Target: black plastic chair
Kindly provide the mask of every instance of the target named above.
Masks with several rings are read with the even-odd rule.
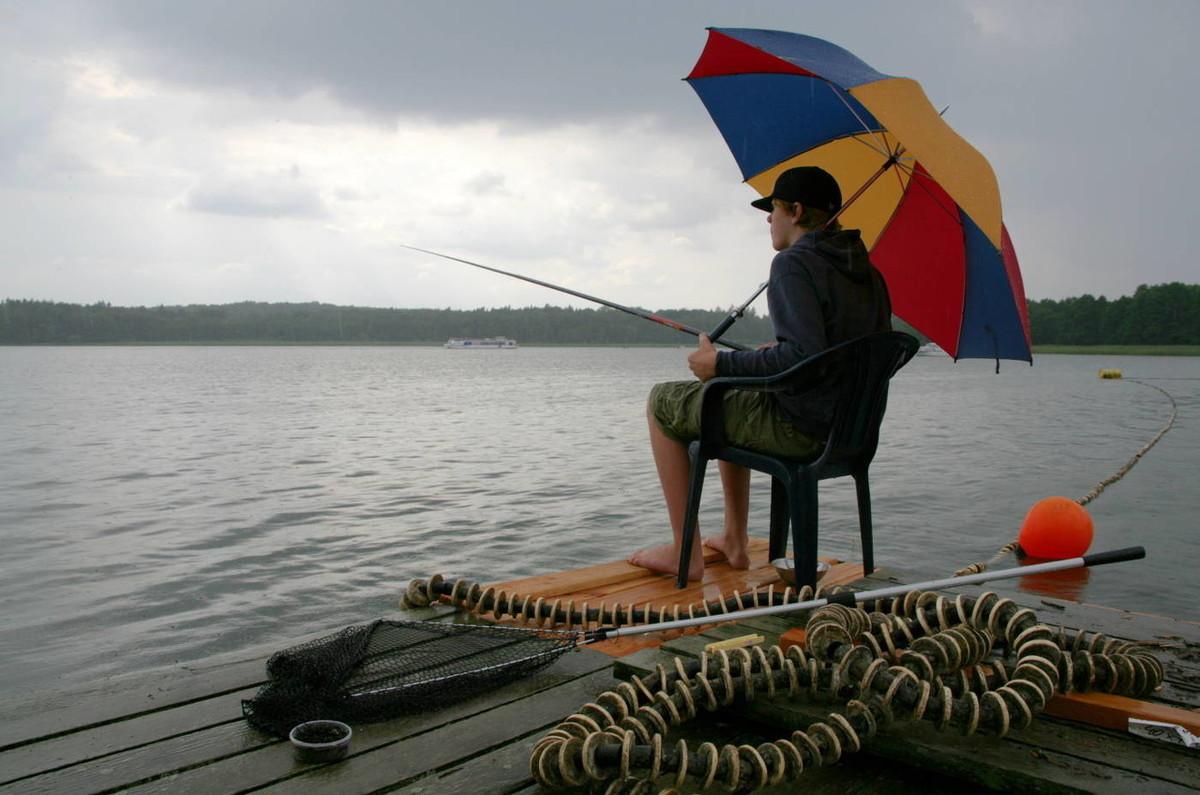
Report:
[[[871,511],[868,469],[876,451],[880,426],[885,412],[889,379],[913,357],[919,341],[903,332],[878,332],[829,348],[776,375],[764,377],[718,377],[706,382],[702,395],[700,438],[689,445],[691,474],[687,509],[684,520],[677,587],[686,588],[688,565],[696,529],[701,494],[708,460],[721,459],[772,475],[769,557],[772,561],[786,553],[788,527],[790,522],[797,587],[816,583],[818,522],[818,480],[851,475],[856,484],[864,573],[874,570]],[[834,390],[837,397],[830,431],[822,451],[812,460],[791,460],[725,444],[722,397],[730,388],[774,392],[818,385]]]

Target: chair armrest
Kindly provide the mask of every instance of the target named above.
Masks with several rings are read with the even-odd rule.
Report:
[[[823,373],[821,366],[829,353],[842,346],[838,346],[806,358],[786,370],[768,376],[732,376],[716,377],[706,382],[701,394],[701,420],[700,425],[701,443],[707,450],[724,445],[724,395],[731,390],[741,390],[767,392],[778,392],[793,386],[807,377],[818,377]]]
[[[909,344],[907,354],[895,364],[897,369],[910,359],[916,348],[916,339],[900,332],[879,332],[842,343],[810,356],[781,372],[766,376],[734,376],[716,377],[705,383],[701,396],[700,442],[707,450],[724,445],[723,396],[731,389],[771,392],[777,392],[822,381],[828,374],[827,365],[840,361],[847,348],[863,343],[872,338],[885,337],[907,338]]]

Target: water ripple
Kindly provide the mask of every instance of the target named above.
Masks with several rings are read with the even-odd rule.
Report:
[[[526,349],[492,357],[418,348],[0,348],[0,368],[19,365],[37,378],[0,380],[0,404],[15,407],[0,444],[0,679],[11,687],[30,688],[184,661],[340,626],[389,612],[405,580],[437,571],[495,581],[622,558],[631,550],[669,537],[646,435],[643,398],[653,382],[688,376],[680,350],[671,349]],[[1013,366],[995,377],[990,364],[921,357],[897,376],[872,479],[877,560],[933,577],[988,556],[1013,537],[1031,502],[1053,493],[1079,497],[1125,462],[1165,421],[1164,400],[1151,389],[1096,379],[1096,366],[1120,366],[1130,375],[1200,377],[1200,360],[1040,358],[1035,368]],[[1178,488],[1178,473],[1193,471],[1200,446],[1200,381],[1164,381],[1180,403],[1176,429],[1126,478],[1093,504],[1098,549],[1128,544],[1132,537],[1153,551],[1154,577],[1106,571],[1084,581],[1040,585],[1074,590],[1089,600],[1194,618],[1200,599],[1188,564],[1200,549],[1189,524],[1200,508],[1193,490]],[[821,551],[858,558],[854,489],[842,481],[821,484]],[[769,481],[752,477],[751,532],[765,535],[769,517]],[[721,524],[720,489],[712,471],[701,509],[702,528]]]

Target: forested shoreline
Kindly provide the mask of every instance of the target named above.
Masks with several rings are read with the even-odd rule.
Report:
[[[1142,285],[1131,295],[1111,300],[1086,294],[1078,297],[1056,300],[1029,301],[1028,305],[1034,345],[1200,345],[1200,284],[1173,282],[1150,286]]]
[[[239,303],[219,305],[120,307],[104,303],[86,305],[11,299],[0,304],[0,344],[146,344],[175,343],[350,344],[440,344],[452,337],[510,337],[522,344],[639,344],[654,345],[689,344],[689,337],[675,330],[608,308],[535,307],[462,310],[446,309],[388,309],[312,303]],[[751,345],[771,339],[770,319],[749,310],[728,336]],[[657,314],[699,329],[713,329],[728,312],[720,310],[663,309]]]
[[[688,344],[688,338],[676,331],[609,308],[534,307],[461,310],[376,308],[313,303],[237,303],[217,305],[122,307],[103,302],[88,305],[24,299],[6,299],[0,303],[0,344],[160,344],[164,343],[357,344],[439,344],[451,337],[507,336],[525,344],[564,344],[657,345]],[[1088,296],[1028,302],[1034,345],[1200,345],[1200,285],[1177,283],[1138,287],[1134,294],[1113,300]],[[772,339],[769,317],[751,310],[735,326],[730,337],[750,345]],[[721,321],[728,310],[662,309],[656,313],[696,328],[711,329]]]

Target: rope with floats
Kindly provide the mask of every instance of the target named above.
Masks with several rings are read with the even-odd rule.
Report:
[[[835,763],[893,722],[931,720],[939,730],[952,727],[966,735],[984,731],[999,736],[1027,727],[1054,694],[1086,689],[1144,697],[1161,685],[1163,666],[1144,647],[1096,634],[1057,632],[1039,621],[1034,612],[994,593],[951,599],[933,592],[910,592],[906,597],[877,601],[864,609],[835,604],[815,610],[807,624],[807,649],[772,647],[705,653],[693,662],[678,658],[645,676],[622,683],[585,704],[539,740],[531,753],[530,771],[539,785],[554,789],[587,785],[607,794],[653,792],[655,780],[668,775],[672,784],[660,794],[676,793],[689,783],[699,791],[717,782],[729,791],[747,791],[798,779],[805,770]],[[824,719],[774,741],[754,746],[701,743],[693,751],[684,739],[667,745],[669,731],[701,714],[763,698],[789,697],[843,705]],[[988,658],[999,647],[1010,660]]]
[[[685,605],[655,606],[649,602],[639,605],[629,602],[601,601],[594,607],[587,601],[554,599],[489,587],[465,578],[450,580],[436,574],[428,579],[410,580],[399,605],[405,609],[422,608],[440,600],[480,617],[490,616],[494,620],[514,620],[523,625],[531,624],[538,628],[561,627],[586,631],[603,626],[610,627],[653,625],[672,621],[720,616],[753,608],[796,604],[814,599],[821,591],[807,585],[797,590],[789,586],[778,589],[774,583],[764,586],[756,586],[744,594],[735,589],[728,598],[721,590],[716,598]]]
[[[552,788],[591,786],[606,793],[650,793],[658,779],[669,775],[673,786],[660,792],[673,794],[689,783],[704,788],[718,782],[731,791],[747,791],[796,779],[807,769],[830,764],[859,749],[881,728],[898,721],[930,720],[941,730],[952,727],[967,735],[985,731],[999,736],[1028,727],[1055,694],[1092,690],[1139,697],[1152,693],[1164,681],[1164,668],[1146,645],[1045,625],[1033,611],[995,593],[950,598],[929,589],[1013,576],[1013,569],[857,593],[843,586],[826,589],[828,596],[800,605],[809,589],[775,591],[773,586],[704,602],[683,624],[709,624],[757,615],[804,611],[808,617],[805,646],[708,650],[693,662],[677,657],[648,675],[621,683],[582,705],[536,743],[530,756],[530,772],[541,786]],[[646,623],[650,626],[595,630],[595,640],[670,628],[683,609],[616,603],[595,608],[487,587],[466,579],[435,577],[410,582],[402,604],[412,608],[443,600],[474,613],[547,626],[569,622],[587,629],[593,622]],[[692,751],[685,740],[667,745],[670,730],[704,713],[761,699],[786,697],[842,705],[824,719],[759,746],[701,743]],[[1142,558],[1145,550],[1135,547],[1035,565],[1035,569],[1056,570]]]
[[[1151,440],[1136,452],[1127,463],[1113,474],[1101,481],[1087,494],[1077,501],[1081,506],[1085,506],[1101,494],[1108,486],[1124,477],[1141,459],[1150,449],[1154,447],[1173,426],[1177,416],[1177,404],[1173,396],[1166,390],[1159,386],[1135,379],[1126,379],[1127,381],[1151,388],[1156,390],[1166,397],[1170,405],[1170,414],[1167,421]]]
[[[1123,478],[1162,438],[1174,425],[1177,415],[1177,404],[1173,396],[1164,388],[1136,379],[1123,379],[1123,380],[1157,390],[1165,396],[1170,406],[1170,413],[1166,422],[1150,440],[1144,445],[1121,467],[1112,474],[1102,480],[1085,495],[1075,501],[1081,508],[1093,501],[1109,486]],[[988,561],[972,563],[955,571],[954,576],[963,576],[985,571],[1020,548],[1019,539],[1014,539],[1001,547]],[[1102,377],[1107,378],[1105,371],[1101,371]]]

